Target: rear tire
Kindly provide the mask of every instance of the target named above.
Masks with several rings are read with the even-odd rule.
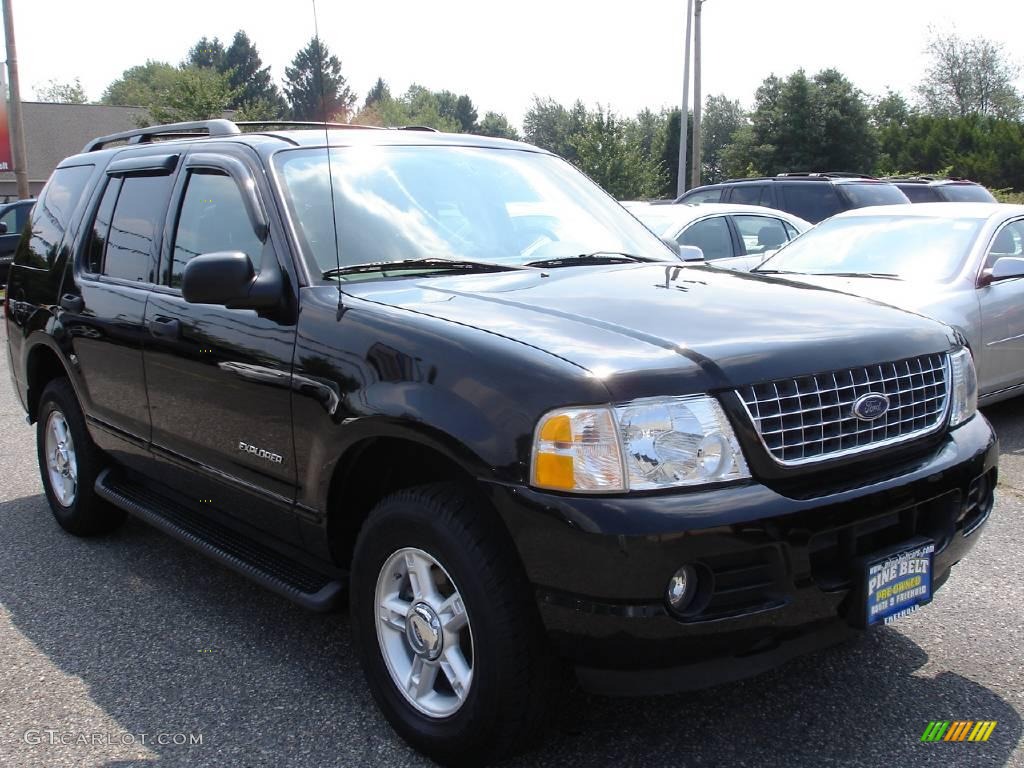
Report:
[[[77,536],[88,536],[106,533],[118,527],[125,519],[125,512],[109,504],[95,495],[94,484],[97,476],[103,467],[100,451],[91,440],[73,388],[67,379],[59,378],[50,382],[44,390],[40,400],[37,424],[37,456],[44,490],[52,512],[58,523],[66,531]]]
[[[350,600],[353,634],[370,690],[393,728],[413,747],[444,765],[474,765],[508,756],[531,745],[541,731],[553,665],[530,588],[510,541],[482,500],[452,483],[438,483],[401,491],[382,500],[371,513],[358,537],[352,563]]]

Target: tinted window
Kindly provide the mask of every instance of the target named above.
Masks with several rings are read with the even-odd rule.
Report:
[[[818,182],[796,183],[781,184],[779,190],[782,194],[785,201],[784,210],[812,223],[816,223],[837,213],[842,209],[842,204],[838,196],[830,183]]]
[[[733,220],[739,232],[746,255],[762,254],[776,250],[791,239],[782,220],[767,216],[733,215]]]
[[[853,207],[862,207],[897,204],[905,204],[909,202],[907,197],[899,188],[892,184],[884,182],[867,182],[841,185],[842,192],[850,202]]]
[[[912,203],[935,202],[942,200],[935,189],[924,184],[914,185],[909,184],[899,187]]]
[[[16,263],[42,268],[50,267],[56,259],[63,236],[93,169],[92,164],[56,169],[51,176],[34,207],[31,222],[31,234],[27,248],[19,248]]]
[[[683,196],[679,202],[689,204],[716,203],[721,201],[723,190],[722,188],[713,188],[705,190],[695,190]]]
[[[155,251],[154,242],[164,217],[171,189],[172,177],[168,175],[153,176],[127,176],[123,180],[114,210],[108,234],[102,272],[109,276],[134,281],[151,281]]]
[[[696,246],[702,249],[706,260],[711,260],[735,256],[726,217],[718,216],[697,222],[688,228],[679,236],[678,241],[681,245],[687,245]]]
[[[86,250],[85,266],[88,271],[95,273],[101,273],[103,265],[103,258],[109,232],[112,213],[121,187],[121,178],[110,178],[107,185],[93,221],[92,230]]]
[[[246,253],[258,269],[263,246],[253,231],[240,190],[233,179],[226,175],[214,172],[193,172],[188,179],[176,230],[169,282],[166,273],[163,281],[180,288],[182,275],[186,264],[197,255],[219,251],[240,251]]]
[[[6,234],[17,234],[19,230],[18,225],[18,207],[13,206],[0,216],[0,224],[6,225]]]
[[[760,205],[768,205],[770,201],[769,191],[766,185],[758,185],[742,184],[734,187],[731,193],[730,202],[739,204]]]
[[[950,184],[940,186],[941,197],[947,201],[954,202],[974,202],[995,203],[997,201],[989,191],[981,185],[971,184]]]

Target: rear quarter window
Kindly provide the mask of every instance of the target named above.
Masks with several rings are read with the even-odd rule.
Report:
[[[941,186],[941,199],[951,202],[974,202],[993,203],[998,202],[990,192],[985,187],[974,184],[951,184]]]
[[[904,204],[910,202],[902,190],[895,185],[882,182],[868,182],[866,183],[854,183],[841,185],[842,192],[853,208],[883,205]]]
[[[817,223],[837,213],[843,209],[843,205],[832,184],[823,182],[792,183],[780,184],[779,191],[784,201],[783,210],[813,223]]]
[[[16,264],[47,270],[54,265],[60,253],[62,241],[94,169],[93,164],[60,168],[54,171],[33,208],[28,230],[18,249],[15,259]]]

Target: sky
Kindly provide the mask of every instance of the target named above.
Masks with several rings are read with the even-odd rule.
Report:
[[[599,103],[625,114],[679,104],[682,96],[685,0],[634,0],[630,4],[605,0],[520,0],[510,5],[466,0],[366,2],[318,1],[320,36],[342,63],[342,72],[361,99],[380,75],[397,94],[413,83],[470,94],[481,116],[489,109],[505,113],[517,126],[535,94],[570,103],[579,97],[590,107]],[[707,0],[703,7],[703,94],[724,94],[750,107],[756,87],[768,74],[786,75],[801,67],[811,73],[835,66],[867,94],[880,94],[888,86],[910,97],[928,65],[924,50],[931,26],[966,37],[981,36],[1003,43],[1012,59],[1024,65],[1024,2],[1014,0],[868,0]],[[314,33],[312,1],[181,0],[153,5],[97,0],[13,0],[23,100],[33,100],[33,85],[79,77],[90,99],[98,99],[107,85],[129,67],[151,59],[180,63],[190,46],[203,35],[229,43],[237,29],[245,29],[280,86],[286,65]]]

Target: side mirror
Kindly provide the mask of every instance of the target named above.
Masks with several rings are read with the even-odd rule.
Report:
[[[8,225],[4,222],[0,222],[0,235],[4,235],[8,234]]]
[[[691,245],[680,245],[678,248],[678,255],[681,260],[687,262],[703,262],[705,259],[702,249],[700,247]]]
[[[233,309],[265,309],[277,306],[280,300],[282,287],[280,272],[276,269],[265,269],[258,277],[250,259],[245,253],[238,251],[225,251],[205,254],[195,257],[187,263],[182,276],[182,296],[189,303],[222,305]]]
[[[1016,257],[1001,257],[996,261],[991,270],[991,281],[997,281],[1005,279],[1024,277],[1024,258]]]

